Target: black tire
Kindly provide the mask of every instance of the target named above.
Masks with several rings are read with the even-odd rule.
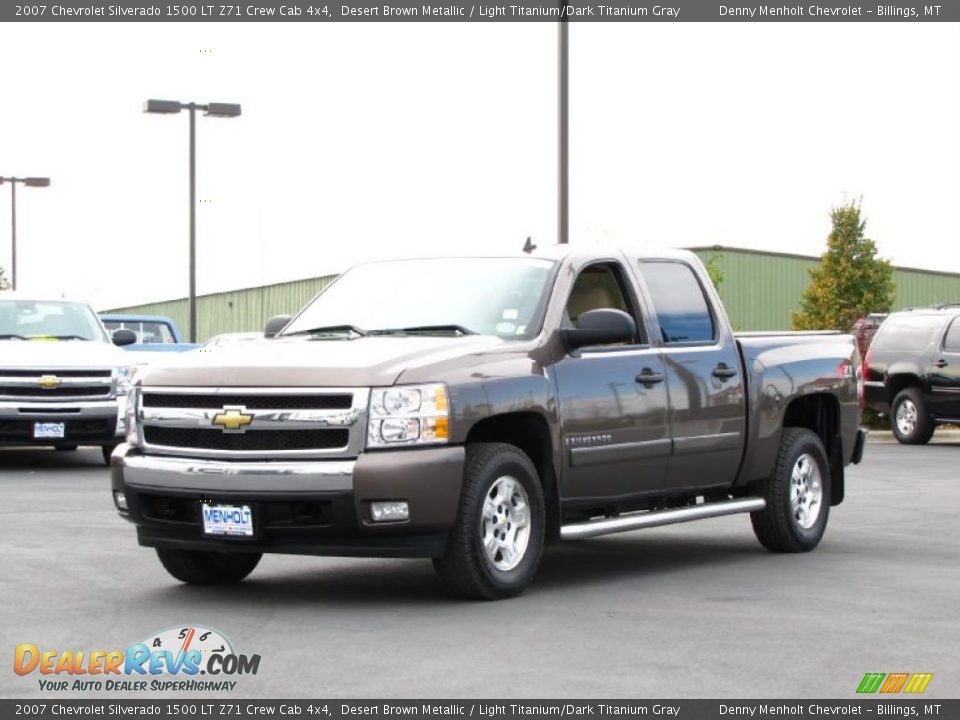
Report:
[[[926,444],[934,434],[935,423],[933,418],[930,414],[922,391],[916,387],[907,387],[899,392],[895,397],[891,407],[890,420],[892,432],[898,441],[903,444],[914,445]],[[898,419],[898,413],[909,408],[912,403],[914,419],[912,423],[912,430],[908,428],[901,429]]]
[[[108,466],[110,466],[112,453],[117,446],[118,445],[107,445],[101,447],[104,463]]]
[[[232,584],[240,582],[252,572],[263,556],[259,553],[223,553],[208,551],[198,551],[162,548],[156,548],[160,561],[169,574],[178,580],[188,584],[217,585]]]
[[[434,566],[444,584],[453,594],[470,599],[493,600],[516,596],[532,583],[538,567],[543,548],[545,525],[544,495],[536,469],[526,454],[513,445],[498,443],[477,443],[467,447],[463,482],[457,519],[443,556],[434,560]],[[497,544],[500,532],[504,533],[503,541],[511,541],[519,535],[509,522],[511,506],[515,517],[524,499],[520,493],[511,494],[509,502],[498,506],[496,522],[484,515],[484,504],[496,489],[509,488],[511,478],[522,487],[528,511],[528,525],[518,527],[527,529],[526,543],[514,567],[500,569],[497,564],[510,564],[510,558],[494,547],[492,559],[484,547],[483,536],[485,532],[493,536],[491,543]]]
[[[59,452],[66,452],[75,451],[78,449],[78,445],[74,444],[68,444],[64,445],[59,445],[55,446],[55,450]]]
[[[815,548],[821,540],[828,522],[831,493],[830,465],[822,442],[816,434],[804,428],[785,428],[782,434],[779,452],[772,474],[759,484],[759,493],[767,502],[765,509],[751,513],[751,520],[756,537],[764,547],[773,552],[806,552]],[[814,518],[795,509],[791,495],[795,468],[803,483],[804,468],[810,467],[811,460],[816,466],[820,480],[819,500]],[[801,490],[800,498],[816,495],[811,489]],[[811,477],[807,475],[807,481],[811,487],[814,483]],[[799,464],[802,457],[806,459],[804,464]]]

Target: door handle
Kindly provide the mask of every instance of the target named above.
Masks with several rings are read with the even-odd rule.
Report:
[[[721,380],[727,380],[737,375],[737,370],[729,367],[724,363],[719,363],[712,372],[713,376]]]
[[[942,368],[947,367],[949,363],[945,360],[941,359],[934,363],[934,366],[938,368]]]
[[[636,382],[648,386],[662,382],[666,377],[661,373],[655,372],[649,368],[644,368],[641,373],[636,376]]]

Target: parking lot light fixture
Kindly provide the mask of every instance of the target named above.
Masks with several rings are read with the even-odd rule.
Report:
[[[16,210],[16,187],[18,183],[22,184],[28,187],[49,187],[50,183],[50,177],[20,177],[11,176],[7,177],[0,177],[0,186],[5,182],[10,183],[11,189],[11,289],[17,290],[17,255],[16,251],[17,241]]]
[[[241,105],[234,103],[201,103],[156,99],[148,99],[144,105],[144,112],[154,114],[176,114],[183,110],[189,111],[189,301],[189,342],[193,343],[197,342],[196,256],[196,111],[201,110],[208,117],[232,118],[241,116]]]

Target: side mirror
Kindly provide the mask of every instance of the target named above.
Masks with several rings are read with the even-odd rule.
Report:
[[[578,319],[577,328],[566,328],[560,331],[564,340],[570,350],[586,346],[633,342],[636,336],[636,323],[630,315],[623,311],[610,308],[603,308],[584,312]]]
[[[127,328],[121,328],[113,331],[111,338],[114,345],[119,346],[124,346],[133,344],[137,342],[137,336],[135,332]]]
[[[289,323],[293,316],[288,314],[284,314],[271,317],[267,322],[265,326],[264,335],[265,338],[270,338],[274,337]]]

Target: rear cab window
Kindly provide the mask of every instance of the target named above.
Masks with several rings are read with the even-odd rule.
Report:
[[[650,292],[652,305],[657,317],[663,342],[668,345],[697,344],[714,344],[717,339],[717,324],[703,287],[693,269],[684,263],[675,261],[642,261],[639,265],[640,273]]]

